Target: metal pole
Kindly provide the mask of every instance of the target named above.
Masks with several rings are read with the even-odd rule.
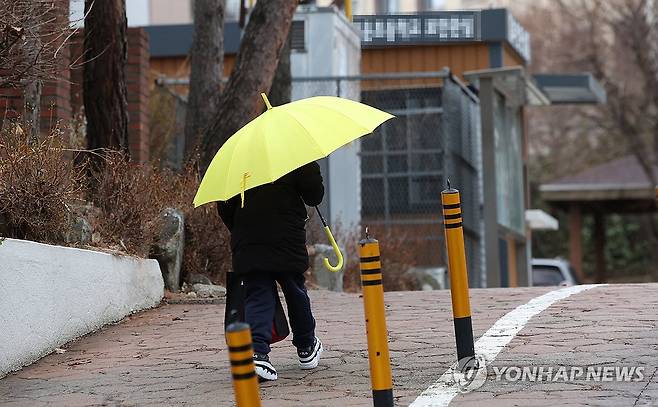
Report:
[[[460,370],[476,366],[468,286],[468,281],[462,221],[461,203],[459,191],[451,188],[448,183],[448,188],[441,193],[442,200],[446,247],[447,251],[454,325],[456,342],[458,363]]]
[[[480,80],[480,98],[482,170],[483,200],[484,233],[483,240],[485,248],[486,287],[501,287],[501,273],[499,252],[496,177],[495,136],[495,114],[494,110],[496,94],[492,78],[483,76]]]
[[[261,403],[259,393],[259,387],[253,361],[253,352],[250,328],[248,324],[241,322],[237,322],[229,325],[226,330],[226,341],[228,346],[236,403],[237,407],[260,407]]]
[[[378,241],[369,237],[366,227],[366,239],[359,241],[360,268],[366,325],[373,403],[374,407],[393,407],[392,379],[386,323],[385,318],[384,295],[382,280],[380,254]]]

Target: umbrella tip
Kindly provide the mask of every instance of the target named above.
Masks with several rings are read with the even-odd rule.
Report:
[[[272,109],[272,107],[268,99],[266,94],[265,93],[261,93],[261,96],[266,105],[268,110]]]

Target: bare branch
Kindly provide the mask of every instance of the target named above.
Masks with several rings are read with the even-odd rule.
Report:
[[[49,79],[55,76],[59,67],[56,60],[58,51],[63,48],[70,38],[71,32],[67,15],[51,1],[35,0],[0,0],[0,13],[3,17],[0,23],[0,87],[22,87],[29,83]],[[35,46],[29,44],[40,44]]]

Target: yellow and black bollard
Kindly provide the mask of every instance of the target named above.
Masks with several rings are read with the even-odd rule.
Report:
[[[468,287],[468,281],[462,221],[461,203],[459,191],[451,188],[448,184],[448,189],[443,191],[441,195],[442,199],[445,234],[445,239],[447,251],[454,325],[457,350],[457,356],[460,369],[475,367],[475,355]]]
[[[359,248],[361,277],[366,325],[368,348],[373,399],[374,407],[393,406],[392,378],[388,345],[388,339],[385,316],[384,295],[382,280],[380,254],[378,241],[369,237],[366,228],[366,239],[359,241]]]
[[[249,325],[242,322],[237,322],[229,325],[226,330],[226,339],[229,351],[229,356],[231,367],[236,403],[237,407],[261,407],[258,380],[255,371],[253,360],[253,353],[251,333]]]

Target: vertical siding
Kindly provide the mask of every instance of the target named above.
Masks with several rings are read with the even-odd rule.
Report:
[[[437,71],[447,66],[455,74],[461,77],[465,71],[483,69],[488,68],[489,64],[488,48],[486,44],[478,43],[477,44],[433,45],[406,46],[383,48],[370,48],[362,50],[361,68],[362,74],[397,72],[418,72]]]
[[[163,76],[167,78],[185,78],[189,77],[190,71],[189,60],[185,57],[167,57],[163,58],[150,58],[150,71],[151,83],[160,76]],[[228,77],[233,69],[235,62],[235,55],[225,55],[224,60],[224,69],[223,76]],[[187,86],[176,86],[175,88],[176,92],[183,94],[187,94]]]
[[[505,43],[503,45],[503,65],[507,67],[512,66],[525,66],[524,60],[513,50],[509,44]]]

